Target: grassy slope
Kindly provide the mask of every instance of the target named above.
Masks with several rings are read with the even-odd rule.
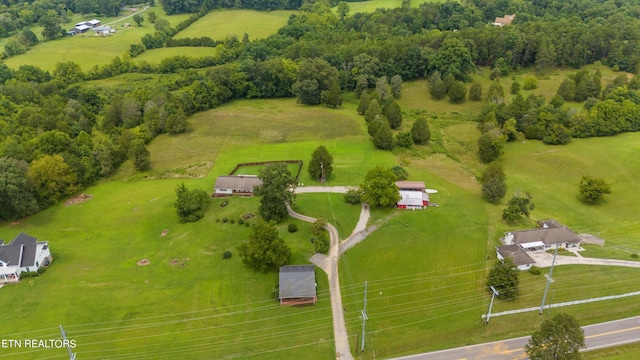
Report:
[[[224,39],[230,35],[236,35],[240,40],[244,33],[248,33],[250,41],[265,38],[274,33],[281,27],[285,25],[290,15],[295,13],[295,11],[280,10],[266,12],[253,10],[231,10],[220,9],[211,12],[174,37],[177,39],[184,38],[195,38],[205,36],[218,40]]]

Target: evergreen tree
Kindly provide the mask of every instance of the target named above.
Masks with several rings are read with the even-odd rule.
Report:
[[[369,96],[368,92],[364,91],[360,96],[360,97],[357,109],[357,113],[363,116],[369,106],[371,100]]]
[[[319,179],[323,182],[331,176],[332,172],[332,168],[333,158],[325,146],[319,145],[315,150],[312,155],[311,161],[309,162],[308,171],[310,175],[313,179]]]
[[[383,121],[373,138],[374,145],[379,149],[388,150],[392,149],[394,145],[394,141],[393,134],[389,125],[388,121]]]
[[[436,100],[440,100],[446,95],[447,89],[446,85],[442,79],[439,71],[436,71],[428,78],[429,90],[432,98]]]
[[[365,112],[365,119],[368,123],[369,122],[375,118],[376,116],[381,115],[381,109],[377,100],[376,99],[372,99],[369,104],[366,111]]]
[[[520,270],[518,270],[512,259],[506,257],[503,261],[497,260],[489,273],[486,282],[487,290],[491,292],[490,287],[492,286],[499,292],[498,299],[505,300],[514,300],[519,294],[519,276]]]
[[[392,129],[399,129],[402,124],[402,112],[400,106],[394,99],[392,102],[385,106],[383,110],[383,114],[387,119]]]
[[[402,78],[400,75],[396,75],[391,78],[390,84],[392,96],[397,99],[401,98],[402,88]]]
[[[481,101],[482,99],[482,85],[478,82],[473,82],[470,87],[469,90],[469,94],[468,96],[469,100],[474,101]]]
[[[431,132],[428,124],[426,118],[422,117],[418,117],[413,124],[411,130],[411,135],[414,143],[424,145],[430,140]]]
[[[150,165],[150,153],[142,139],[136,139],[131,142],[129,147],[128,156],[132,161],[136,170],[141,171],[147,170]]]

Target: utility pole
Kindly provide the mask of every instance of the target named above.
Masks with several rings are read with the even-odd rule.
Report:
[[[364,307],[361,313],[362,313],[362,317],[363,321],[362,326],[361,352],[364,352],[365,340],[365,330],[366,320],[368,320],[367,313],[366,315],[367,297],[367,281],[365,281],[364,296]]]
[[[550,270],[548,275],[544,275],[547,280],[546,286],[539,312],[539,316],[543,314],[543,309],[545,304],[547,293],[549,289],[550,284],[554,282],[552,278],[553,266],[554,268],[555,261],[558,251],[559,244],[556,244],[556,247],[551,266]]]
[[[76,354],[71,351],[71,348],[67,341],[66,334],[64,330],[62,325],[61,324],[59,325],[62,336],[65,341],[66,344],[67,342],[67,349],[69,354],[70,360],[75,360],[76,358]]]
[[[491,312],[494,299],[496,295],[499,295],[499,292],[493,287],[495,286],[490,286],[490,288],[492,291],[493,292],[487,315],[486,318],[486,324],[490,323],[489,322]]]
[[[321,169],[321,183],[324,184],[325,180],[324,169],[323,162],[320,163]]]

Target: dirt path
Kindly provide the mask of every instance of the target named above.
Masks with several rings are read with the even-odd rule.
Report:
[[[118,19],[105,24],[103,25],[110,25],[118,22],[132,17],[135,15],[142,13],[148,9],[150,7],[147,5],[141,10],[137,12],[131,14],[122,18],[120,18]]]

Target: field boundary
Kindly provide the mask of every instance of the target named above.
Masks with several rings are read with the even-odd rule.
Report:
[[[238,163],[234,168],[228,175],[233,175],[242,167],[262,165],[277,164],[298,164],[298,170],[295,176],[296,179],[299,179],[299,176],[302,169],[303,164],[303,160],[281,160],[277,161],[273,161],[255,162],[242,163]]]

